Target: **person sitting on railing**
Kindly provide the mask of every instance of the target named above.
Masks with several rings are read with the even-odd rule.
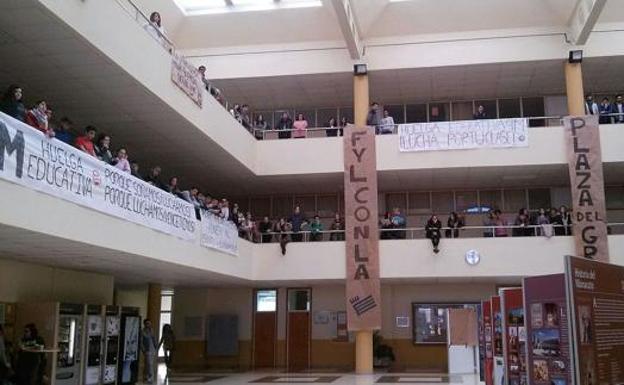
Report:
[[[295,121],[293,124],[293,132],[292,137],[295,138],[304,138],[306,137],[306,133],[308,126],[308,121],[307,121],[302,113],[298,113],[296,117]]]
[[[427,222],[425,226],[426,234],[426,238],[430,239],[432,243],[434,253],[439,253],[439,244],[441,236],[441,229],[442,225],[437,216],[434,213]]]
[[[286,251],[286,246],[289,241],[291,237],[290,233],[293,229],[292,224],[286,220],[282,217],[275,225],[274,232],[279,234],[278,237],[282,254],[285,255]]]
[[[252,132],[252,119],[250,115],[249,108],[248,104],[243,104],[241,107],[239,119],[240,123],[242,124],[244,128],[251,132]]]
[[[122,171],[127,173],[131,173],[131,167],[129,162],[126,148],[122,147],[118,149],[116,157],[112,160],[112,164],[118,169]]]
[[[16,85],[9,86],[2,99],[0,103],[0,110],[6,114],[20,121],[25,122],[27,110],[23,102],[23,91],[21,87]]]
[[[624,123],[624,97],[620,94],[619,93],[616,97],[615,103],[613,106],[613,113],[616,114],[615,119],[615,123],[619,123],[620,124]]]
[[[93,126],[90,125],[85,128],[85,134],[75,139],[75,147],[84,152],[96,158],[96,155],[93,141],[95,137],[97,129]]]
[[[113,156],[110,150],[110,143],[111,139],[109,135],[105,134],[100,134],[96,144],[94,146],[94,150],[97,158],[102,161],[108,164],[111,164],[113,160]]]
[[[587,96],[586,94],[585,105],[585,113],[588,115],[599,115],[599,109],[598,104],[594,102],[593,97],[592,95],[588,94]]]
[[[375,132],[378,134],[381,123],[383,116],[382,110],[377,102],[373,102],[368,113],[367,118],[367,125],[375,128]]]
[[[502,217],[502,213],[500,209],[496,209],[494,213],[494,222],[495,226],[494,233],[495,237],[506,237],[508,236],[507,227],[506,229],[507,224],[506,220]]]
[[[323,239],[323,224],[321,223],[319,215],[315,215],[313,220],[311,224],[310,223],[311,238],[310,240],[314,242],[315,241],[322,241]]]
[[[43,133],[48,137],[54,137],[55,134],[54,131],[50,125],[48,113],[49,110],[45,101],[41,100],[34,105],[32,109],[28,110],[26,115],[25,122],[29,125],[35,128]]]
[[[384,117],[382,118],[380,128],[380,133],[383,134],[392,134],[394,131],[395,122],[392,116],[390,116],[388,110],[384,109],[383,114]]]
[[[166,34],[163,26],[162,25],[162,19],[159,12],[154,11],[151,14],[149,19],[150,23],[146,24],[143,28],[158,41],[162,44],[164,44],[166,40],[165,39]]]
[[[513,237],[524,236],[529,236],[534,235],[532,230],[530,227],[530,222],[528,210],[525,208],[521,208],[518,213],[518,214],[514,223],[514,227],[512,233]]]
[[[406,217],[401,213],[399,208],[395,207],[391,215],[390,219],[392,228],[398,230],[392,232],[392,239],[406,239],[406,233],[405,229],[407,225]]]
[[[258,228],[259,232],[261,235],[261,242],[264,243],[271,243],[273,225],[268,216],[264,216],[262,221],[259,223]]]
[[[62,117],[59,122],[59,126],[55,131],[55,138],[69,145],[73,145],[74,141],[73,128],[73,122],[67,117]]]
[[[572,235],[572,221],[571,214],[568,210],[567,206],[563,205],[561,205],[559,209],[559,216],[561,217],[561,221],[564,227],[563,226],[563,231],[561,235]]]
[[[599,107],[599,123],[602,124],[611,124],[613,121],[613,116],[611,116],[614,112],[613,107],[607,97],[604,97]]]
[[[167,186],[162,181],[161,176],[161,172],[162,170],[160,166],[153,166],[155,167],[151,168],[150,173],[146,179],[147,183],[151,184],[156,187],[161,189],[167,191]]]
[[[344,232],[345,228],[345,224],[340,215],[340,213],[336,212],[334,216],[334,219],[331,225],[330,230],[335,231],[341,231],[339,232],[332,232],[330,236],[330,240],[333,241],[344,241],[345,236]]]
[[[459,238],[459,228],[464,227],[464,222],[462,217],[455,212],[451,212],[447,221],[447,225],[448,229],[445,230],[445,236],[448,238]]]
[[[487,114],[483,105],[479,105],[476,112],[474,113],[473,118],[476,120],[488,119]]]
[[[302,230],[302,226],[308,222],[304,215],[301,211],[300,206],[295,206],[294,212],[289,219],[289,221],[292,225],[292,230],[294,234],[292,236],[292,242],[302,242],[302,234],[298,233]]]
[[[290,131],[293,127],[293,122],[288,113],[288,112],[284,111],[280,119],[277,123],[275,127],[276,130],[281,130],[278,135],[279,139],[286,139],[291,137],[291,131]]]
[[[559,236],[564,235],[566,234],[566,230],[563,226],[564,222],[562,217],[558,211],[554,208],[550,208],[548,217],[549,221],[549,223],[553,225],[554,229],[555,235]]]
[[[486,237],[494,237],[494,227],[496,226],[495,217],[493,211],[489,211],[483,221],[483,227],[487,227],[484,231],[483,236]]]
[[[256,139],[261,140],[263,139],[264,133],[268,128],[268,125],[264,118],[262,114],[257,114],[256,119],[255,118],[253,127],[254,129],[254,135]]]
[[[334,117],[331,117],[326,125],[327,129],[326,130],[326,136],[329,137],[334,137],[338,136],[338,128],[336,120]]]

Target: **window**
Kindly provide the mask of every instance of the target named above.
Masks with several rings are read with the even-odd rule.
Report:
[[[452,102],[452,120],[471,120],[473,117],[473,105],[472,101],[467,101],[463,102]]]
[[[543,117],[545,114],[544,97],[533,97],[531,98],[522,98],[522,108],[524,117]],[[545,121],[542,119],[533,119],[529,120],[529,127],[541,127],[545,126]]]
[[[475,211],[478,207],[477,198],[477,191],[463,191],[461,192],[455,192],[456,207],[456,211],[459,213],[466,212],[470,213]]]
[[[404,105],[386,105],[388,106],[384,106],[384,109],[388,111],[389,115],[394,119],[395,124],[400,124],[405,123],[404,116]]]
[[[260,219],[265,216],[271,217],[270,212],[270,207],[271,205],[270,198],[251,198],[251,211],[256,218]]]
[[[499,99],[498,104],[499,102],[499,116],[501,119],[506,118],[516,118],[521,117],[520,99]]]
[[[414,123],[427,122],[427,104],[417,104],[415,105],[406,105],[406,123]]]
[[[431,103],[428,105],[429,117],[429,122],[449,121],[449,109],[450,103]]]
[[[313,218],[316,213],[316,201],[315,196],[295,196],[295,206],[299,205],[300,209],[304,216],[308,218],[308,219]]]
[[[404,212],[407,206],[406,198],[407,200],[407,194],[403,193],[390,193],[386,195],[386,204],[385,206],[387,211],[393,210],[395,208],[399,208],[400,212]]]
[[[540,208],[543,208],[548,211],[551,206],[551,202],[550,189],[546,188],[542,189],[529,189],[528,193],[529,201],[529,210],[536,210]]]
[[[508,212],[516,213],[522,208],[527,208],[526,192],[523,188],[522,190],[504,190],[504,207],[503,211]]]
[[[498,209],[502,209],[502,190],[487,190],[485,191],[480,191],[479,194],[481,210],[483,212]]]
[[[448,309],[469,308],[477,309],[477,305],[473,304],[424,304],[412,303],[413,331],[413,344],[447,344],[447,337],[448,325],[447,314]]]
[[[160,320],[159,324],[161,329],[158,331],[159,341],[162,339],[162,332],[163,326],[167,324],[172,325],[172,316],[173,302],[174,290],[170,289],[162,289],[161,292]],[[164,352],[162,346],[159,348],[158,355],[160,357],[164,357]]]
[[[326,108],[322,109],[318,109],[317,112],[317,126],[320,127],[324,127],[328,125],[330,118],[332,118],[336,119],[336,124],[338,124],[338,112],[337,108]]]
[[[497,117],[497,101],[495,100],[477,100],[474,102],[475,108],[475,112],[476,112],[479,106],[483,105],[486,116],[489,119],[496,119]]]
[[[351,107],[344,107],[339,109],[339,122],[344,117],[346,117],[348,123],[353,123],[354,121],[354,115],[353,108]]]
[[[288,312],[310,312],[310,289],[289,289],[288,292]]]
[[[336,212],[339,212],[338,201],[338,195],[329,195],[325,196],[317,196],[317,202],[318,216],[326,218],[333,218]]]
[[[454,201],[452,192],[432,192],[432,205],[433,213],[440,215],[441,214],[446,214],[454,211]]]
[[[408,215],[427,214],[431,212],[430,192],[420,192],[418,193],[409,193],[408,200],[408,204],[409,210]]]
[[[277,311],[277,290],[257,290],[256,293],[256,312],[273,312]]]
[[[177,5],[183,12],[186,16],[193,15],[218,14],[222,13],[235,12],[264,11],[269,10],[289,8],[317,7],[322,5],[321,0],[174,0]]]

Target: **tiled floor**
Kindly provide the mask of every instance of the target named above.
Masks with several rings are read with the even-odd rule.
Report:
[[[256,372],[234,373],[172,373],[167,377],[165,367],[159,367],[158,385],[232,385],[255,384],[271,384],[292,385],[307,384],[358,385],[389,384],[445,385],[480,385],[477,375],[448,375],[417,373],[378,373],[370,375],[356,375],[352,373],[302,373]]]

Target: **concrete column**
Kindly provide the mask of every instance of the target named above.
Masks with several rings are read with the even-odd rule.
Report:
[[[581,64],[582,63],[571,63],[565,62],[565,72],[567,96],[568,110],[568,115],[585,115],[583,82]]]
[[[147,311],[147,318],[151,321],[153,330],[157,339],[160,335],[160,327],[161,329],[160,320],[161,300],[161,296],[162,286],[159,284],[152,284],[151,282],[148,286]]]
[[[356,374],[368,374],[373,373],[373,330],[362,330],[355,333],[355,370]],[[356,126],[362,126],[366,125],[366,120],[369,108],[369,84],[367,75],[354,75],[354,122]]]

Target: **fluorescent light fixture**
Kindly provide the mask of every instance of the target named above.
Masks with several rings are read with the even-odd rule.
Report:
[[[221,14],[235,12],[240,12],[261,11],[282,9],[316,7],[322,6],[322,0],[173,0],[186,16],[214,14]]]

